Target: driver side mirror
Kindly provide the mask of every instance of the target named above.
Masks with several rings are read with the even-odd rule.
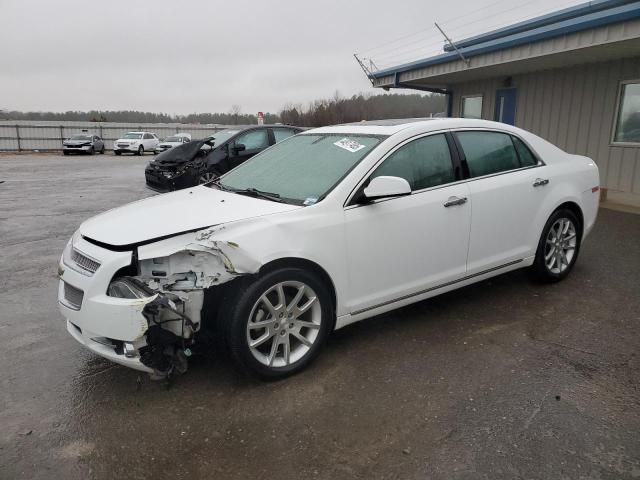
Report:
[[[410,185],[406,179],[400,177],[390,176],[380,176],[372,179],[369,184],[364,190],[364,195],[368,200],[372,200],[380,198],[393,197],[407,195],[411,194],[411,189]]]
[[[238,155],[238,153],[246,150],[246,146],[243,144],[237,144],[232,147],[233,154]]]

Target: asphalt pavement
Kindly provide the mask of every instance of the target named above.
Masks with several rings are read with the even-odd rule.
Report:
[[[240,375],[219,351],[197,362],[169,388],[136,372],[110,363],[84,350],[68,335],[57,307],[57,261],[67,240],[83,220],[97,213],[156,193],[144,189],[144,165],[151,157],[112,156],[66,157],[56,154],[0,155],[0,433],[0,479],[111,479],[115,478],[240,479],[625,479],[640,478],[640,216],[601,209],[596,228],[586,241],[572,276],[558,285],[531,284],[524,272],[514,272],[362,322],[336,332],[318,360],[305,372],[280,382],[264,383]]]

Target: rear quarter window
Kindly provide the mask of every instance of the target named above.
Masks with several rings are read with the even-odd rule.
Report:
[[[523,167],[535,166],[538,162],[536,157],[533,154],[529,148],[525,145],[523,141],[516,137],[512,137],[513,142],[517,152],[520,161],[520,165]]]

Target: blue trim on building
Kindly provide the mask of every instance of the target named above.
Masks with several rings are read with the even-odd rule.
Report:
[[[534,29],[562,21],[569,20],[592,13],[624,5],[625,3],[629,3],[629,0],[596,0],[571,7],[540,16],[502,28],[454,42],[456,48],[462,48]],[[450,45],[445,45],[443,50],[449,52],[455,49]]]
[[[640,0],[620,6],[588,14],[525,31],[526,32],[517,33],[461,48],[460,52],[467,58],[524,44],[553,38],[567,34],[620,22],[633,19],[640,18]],[[447,52],[439,55],[375,72],[371,76],[374,80],[394,74],[394,83],[398,81],[398,74],[413,70],[458,60],[460,56],[455,52]]]

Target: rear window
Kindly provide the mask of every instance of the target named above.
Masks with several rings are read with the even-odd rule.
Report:
[[[294,130],[285,128],[274,128],[273,131],[276,144],[277,143],[297,133]]]

